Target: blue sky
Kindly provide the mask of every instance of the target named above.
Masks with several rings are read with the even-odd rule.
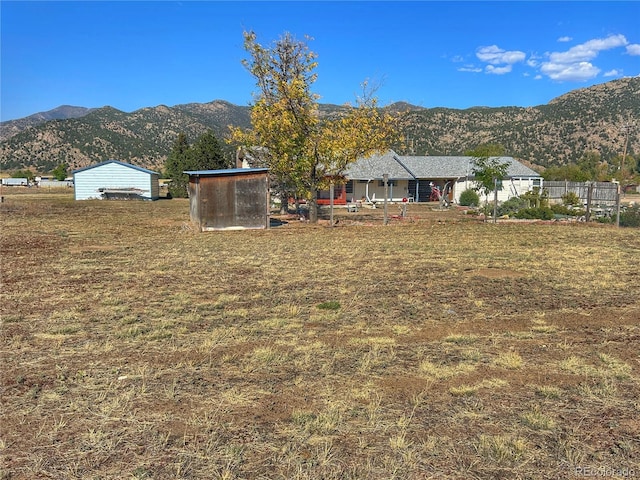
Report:
[[[365,80],[378,86],[376,94],[381,105],[402,101],[425,107],[468,108],[474,106],[537,106],[572,90],[619,78],[640,76],[640,2],[480,2],[395,2],[373,1],[343,2],[289,2],[125,1],[18,2],[0,1],[1,17],[1,120],[11,120],[64,105],[99,107],[108,105],[127,112],[148,106],[202,103],[220,99],[239,105],[250,105],[256,83],[240,63],[247,55],[243,48],[243,30],[253,30],[265,47],[288,31],[301,40],[310,35],[309,48],[318,55],[318,79],[313,88],[322,103],[353,103]]]

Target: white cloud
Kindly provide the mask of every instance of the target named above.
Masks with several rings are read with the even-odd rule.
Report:
[[[572,37],[566,36],[565,36],[558,38],[557,42],[568,42],[572,40]]]
[[[583,81],[593,78],[599,74],[600,70],[589,62],[580,62],[569,64],[565,64],[548,62],[541,66],[541,72],[553,80],[564,81]]]
[[[456,55],[451,58],[452,63],[453,62],[456,63],[460,63],[464,61],[464,59],[463,57],[459,55]]]
[[[465,66],[457,69],[458,71],[463,72],[468,72],[477,73],[482,72],[482,69],[478,67],[470,66]]]
[[[622,74],[622,72],[616,69],[614,69],[604,73],[603,76],[608,77],[614,77],[621,76]]]
[[[626,50],[627,54],[634,56],[639,56],[640,54],[640,44],[629,44],[631,45],[627,45]]]
[[[569,63],[589,61],[597,57],[600,52],[605,50],[628,45],[626,38],[622,35],[613,35],[603,39],[596,39],[590,40],[582,44],[574,46],[565,52],[554,52],[549,55],[550,62],[555,63]]]
[[[493,65],[487,65],[485,68],[485,72],[489,74],[503,75],[512,71],[512,65],[506,65],[501,67],[497,67]]]
[[[524,60],[526,56],[524,52],[518,51],[506,51],[500,48],[496,45],[491,45],[493,46],[480,47],[476,53],[477,58],[486,63],[493,65],[507,64],[511,65]]]
[[[572,47],[568,50],[563,52],[553,52],[548,55],[548,61],[541,63],[540,72],[554,80],[565,81],[584,81],[595,77],[602,71],[590,62],[594,59],[603,51],[619,47],[627,46],[628,42],[624,35],[612,35],[603,39],[593,39],[579,45]]]

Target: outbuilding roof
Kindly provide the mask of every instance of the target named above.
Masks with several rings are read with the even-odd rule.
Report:
[[[269,168],[234,168],[232,169],[204,170],[190,171],[184,171],[183,173],[193,176],[217,176],[238,175],[256,173],[268,172]]]
[[[400,156],[391,150],[383,154],[376,154],[366,158],[360,159],[348,167],[345,173],[346,177],[353,180],[363,180],[382,179],[384,173],[388,174],[390,180],[433,179],[441,179],[464,178],[473,176],[472,171],[475,157],[467,156]],[[503,156],[499,157],[500,163],[508,163],[507,177],[541,177],[538,173],[510,157]]]
[[[74,174],[88,170],[105,165],[114,163],[123,166],[139,171],[150,174],[156,174],[158,173],[138,166],[127,163],[112,159],[102,162],[84,167],[73,171],[73,175]]]

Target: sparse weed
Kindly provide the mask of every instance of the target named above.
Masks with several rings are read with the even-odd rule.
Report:
[[[558,387],[554,386],[542,385],[534,385],[533,387],[536,394],[542,397],[550,399],[556,399],[562,397],[562,389]]]
[[[454,365],[441,365],[435,364],[427,360],[423,360],[419,366],[419,373],[420,373],[428,377],[432,377],[436,379],[447,379],[458,375],[467,374],[475,370],[476,366],[466,363],[461,363]]]
[[[411,442],[407,440],[405,431],[402,431],[397,434],[392,436],[389,440],[390,446],[392,450],[406,450],[411,446]]]
[[[505,368],[510,369],[520,369],[523,364],[523,359],[519,354],[515,352],[510,351],[506,352],[500,353],[494,361],[495,365]]]
[[[327,302],[323,302],[316,305],[317,308],[323,310],[338,310],[342,307],[338,301],[325,301]]]
[[[467,334],[453,334],[444,338],[444,342],[453,343],[459,345],[467,345],[475,343],[478,339],[477,335]]]
[[[470,396],[475,394],[478,390],[478,386],[462,385],[457,387],[452,387],[449,389],[450,393],[454,396]]]
[[[556,424],[555,420],[550,417],[542,412],[540,408],[536,405],[529,411],[522,414],[521,418],[524,424],[529,427],[536,430],[550,430],[554,428]]]
[[[626,363],[621,361],[610,355],[603,353],[599,353],[598,356],[601,361],[604,365],[603,369],[606,376],[612,376],[617,379],[624,380],[629,379],[631,376],[632,369],[630,365]]]
[[[528,448],[526,441],[522,438],[502,435],[489,435],[481,434],[475,445],[476,450],[480,456],[502,465],[511,465],[523,461]]]
[[[547,325],[542,324],[538,325],[534,325],[531,329],[533,332],[538,333],[543,333],[547,334],[556,333],[558,329],[556,326],[552,325]]]
[[[592,397],[601,399],[614,397],[617,392],[617,386],[613,379],[607,378],[600,379],[594,379],[590,382],[584,382],[577,386],[577,390],[583,397]]]
[[[462,350],[461,349],[460,354],[463,360],[467,362],[476,363],[482,360],[482,353],[479,349],[475,348],[466,348]]]

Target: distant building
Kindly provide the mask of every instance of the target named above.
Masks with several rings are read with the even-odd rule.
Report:
[[[130,199],[155,200],[159,198],[159,174],[147,169],[115,160],[110,160],[83,168],[73,171],[73,178],[75,200],[102,199]]]
[[[2,178],[1,181],[2,185],[7,186],[29,186],[29,182],[27,178]]]

